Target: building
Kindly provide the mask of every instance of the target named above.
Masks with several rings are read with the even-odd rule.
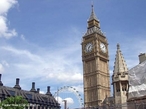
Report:
[[[115,104],[122,104],[127,102],[127,97],[128,81],[128,72],[127,74],[128,69],[125,61],[120,49],[120,45],[118,43],[117,45],[117,49],[115,61],[114,69],[113,73],[112,78],[113,91],[114,95],[113,94],[115,101],[114,100]]]
[[[102,105],[103,100],[108,96],[109,98],[110,94],[110,83],[109,78],[110,80],[109,67],[109,62],[108,47],[108,43],[106,37],[103,33],[100,28],[100,23],[94,12],[93,6],[92,5],[92,10],[88,23],[87,31],[83,37],[82,46],[82,54],[83,70],[84,96],[84,103],[85,107],[96,107]]]
[[[61,108],[60,105],[55,99],[52,95],[50,91],[50,86],[47,87],[47,91],[46,94],[40,94],[39,91],[40,90],[39,87],[36,91],[35,87],[35,83],[33,81],[32,86],[32,87],[30,91],[22,90],[19,84],[19,78],[16,79],[16,83],[14,87],[10,87],[4,86],[1,80],[1,73],[0,76],[0,101],[2,101],[8,97],[15,96],[21,96],[28,101],[29,104],[27,108],[25,109],[59,109]]]
[[[141,53],[139,56],[139,64],[136,66],[132,68],[128,71],[129,77],[129,88],[128,97],[128,101],[130,101],[143,98],[144,97],[145,99],[146,95],[146,90],[145,92],[146,88],[146,53]]]
[[[120,45],[118,44],[117,43],[117,48],[115,60],[113,73],[112,78],[113,92],[113,96],[110,95],[110,86],[109,63],[108,46],[108,42],[105,35],[103,33],[100,28],[100,23],[94,12],[93,6],[92,5],[92,9],[90,17],[89,16],[87,31],[83,37],[82,46],[82,52],[83,72],[84,93],[84,104],[85,108],[88,107],[100,107],[103,109],[109,109],[107,108],[113,109],[117,109],[115,108],[122,109],[136,109],[140,104],[135,104],[135,101],[133,104],[133,100],[138,102],[141,103],[140,99],[146,100],[146,92],[144,95],[146,88],[142,91],[143,87],[141,87],[140,91],[140,92],[139,92],[130,93],[128,92],[130,87],[129,84],[129,77],[130,73],[128,73],[132,70],[128,70],[128,68],[126,62],[120,49]],[[138,66],[141,66],[145,62],[146,64],[146,53],[143,53],[139,55],[139,61],[140,61]],[[146,73],[146,67],[142,67],[144,68],[144,72],[139,81],[143,81],[145,84],[146,78],[144,73]],[[132,99],[127,98],[129,94],[129,96],[133,95]],[[138,97],[140,93],[141,92],[142,96]],[[137,73],[142,75],[141,71]],[[138,96],[134,94],[137,93]]]
[[[141,53],[139,56],[139,64],[132,68],[128,71],[129,76],[128,80],[129,82],[129,86],[127,96],[128,99],[127,100],[128,104],[127,102],[128,106],[129,104],[128,109],[132,109],[136,107],[136,108],[141,109],[145,109],[146,107],[146,53]]]
[[[127,109],[126,106],[127,102],[127,98],[128,84],[128,71],[127,73],[128,69],[127,66],[121,51],[120,49],[120,45],[118,43],[117,46],[116,56],[115,60],[114,67],[112,78],[113,91],[114,105],[117,106],[125,105],[119,109]]]

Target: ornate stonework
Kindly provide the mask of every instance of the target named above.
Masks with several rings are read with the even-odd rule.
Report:
[[[100,24],[99,21],[96,16],[93,9],[93,5],[91,15],[88,21],[88,26],[87,31],[83,37],[82,48],[82,52],[83,70],[84,88],[84,101],[85,107],[92,107],[99,106],[107,96],[110,96],[110,83],[109,78],[110,80],[109,69],[109,64],[108,47],[108,43],[105,37],[100,28]]]
[[[117,45],[117,49],[115,61],[114,69],[112,77],[113,90],[114,92],[115,105],[125,104],[127,102],[127,98],[128,84],[128,72],[127,74],[128,69],[125,61],[120,49],[120,45],[118,43]],[[121,109],[125,109],[125,107],[121,107]]]

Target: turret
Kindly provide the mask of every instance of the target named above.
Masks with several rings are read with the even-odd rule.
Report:
[[[115,101],[115,105],[120,104],[126,103],[127,99],[126,92],[127,94],[128,86],[128,72],[127,74],[128,69],[125,61],[120,49],[120,45],[118,43],[117,45],[116,57],[115,59],[114,68],[112,78],[112,82],[114,95]]]

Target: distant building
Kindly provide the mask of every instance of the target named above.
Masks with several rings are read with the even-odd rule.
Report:
[[[1,73],[0,75],[0,101],[2,101],[8,97],[15,96],[21,96],[28,101],[29,105],[26,109],[59,109],[61,108],[60,105],[55,99],[52,95],[50,91],[50,86],[47,87],[47,91],[46,94],[40,94],[39,91],[40,90],[39,87],[36,91],[35,87],[35,83],[33,81],[32,86],[32,87],[30,91],[22,90],[19,84],[19,78],[16,79],[16,85],[14,87],[10,87],[4,86],[1,80]]]

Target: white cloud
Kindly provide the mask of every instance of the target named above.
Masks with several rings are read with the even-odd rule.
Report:
[[[4,71],[4,68],[2,64],[0,64],[0,73],[1,75]]]
[[[44,91],[40,91],[41,94],[45,94],[45,92]]]
[[[64,99],[60,97],[57,97],[54,99],[58,100],[59,103],[63,106],[64,106],[64,100],[68,101],[67,102],[67,107],[73,104],[74,104],[74,100],[73,99],[68,97],[69,98],[64,98]]]
[[[58,96],[59,97],[55,97],[56,100],[62,105],[63,105],[63,99],[62,98]]]
[[[17,3],[17,0],[0,0],[0,15],[6,15],[8,11],[11,7]]]
[[[19,37],[23,40],[25,40],[25,36],[23,34]]]
[[[12,37],[17,35],[17,31],[16,33],[15,29],[10,30],[8,27],[7,22],[7,14],[10,8],[12,8],[16,3],[17,5],[17,0],[0,0],[0,37],[4,37],[4,38],[8,39]]]
[[[5,60],[1,62],[0,65],[0,74],[4,73],[6,68],[10,66],[9,65]]]
[[[15,75],[18,75],[24,78],[36,78],[38,77],[43,79],[41,80],[52,81],[58,83],[66,83],[70,84],[77,83],[82,83],[83,78],[82,74],[82,70],[76,63],[77,60],[73,58],[74,59],[67,59],[67,54],[65,55],[64,56],[64,52],[67,53],[71,54],[74,50],[74,48],[72,52],[70,49],[68,49],[64,48],[63,52],[63,53],[62,53],[59,51],[55,52],[56,51],[49,53],[51,52],[43,52],[43,56],[42,54],[32,53],[28,50],[20,49],[15,48],[11,46],[4,46],[0,47],[1,50],[6,53],[7,56],[5,56],[10,58],[9,60],[7,59],[4,63],[5,65],[10,66],[12,66],[8,68],[13,68],[13,72],[16,69]],[[25,72],[23,73],[21,73],[17,71]],[[61,53],[58,56],[58,52],[59,52]],[[53,80],[55,79],[56,81]],[[8,63],[9,61],[9,65]],[[68,51],[69,50],[69,53]]]
[[[9,67],[9,65],[5,60],[1,62],[3,63],[2,64],[7,67]]]
[[[57,81],[61,81],[73,83],[82,83],[83,77],[81,73],[80,72],[76,73],[75,74],[73,69],[73,71],[70,71],[68,72],[63,70],[59,72],[58,70],[58,73],[55,73],[50,71],[50,73],[48,72],[47,71],[48,75],[47,74],[46,78],[51,79],[55,78]]]
[[[10,46],[6,46],[4,47],[5,46],[1,47],[3,50],[9,51],[13,54],[17,55],[18,56],[24,56],[28,58],[33,61],[40,61],[41,63],[41,58],[38,56],[34,54],[33,54],[27,50],[21,50],[14,48]]]
[[[67,106],[72,105],[74,102],[75,101],[71,98],[65,98],[66,101],[67,99]]]

